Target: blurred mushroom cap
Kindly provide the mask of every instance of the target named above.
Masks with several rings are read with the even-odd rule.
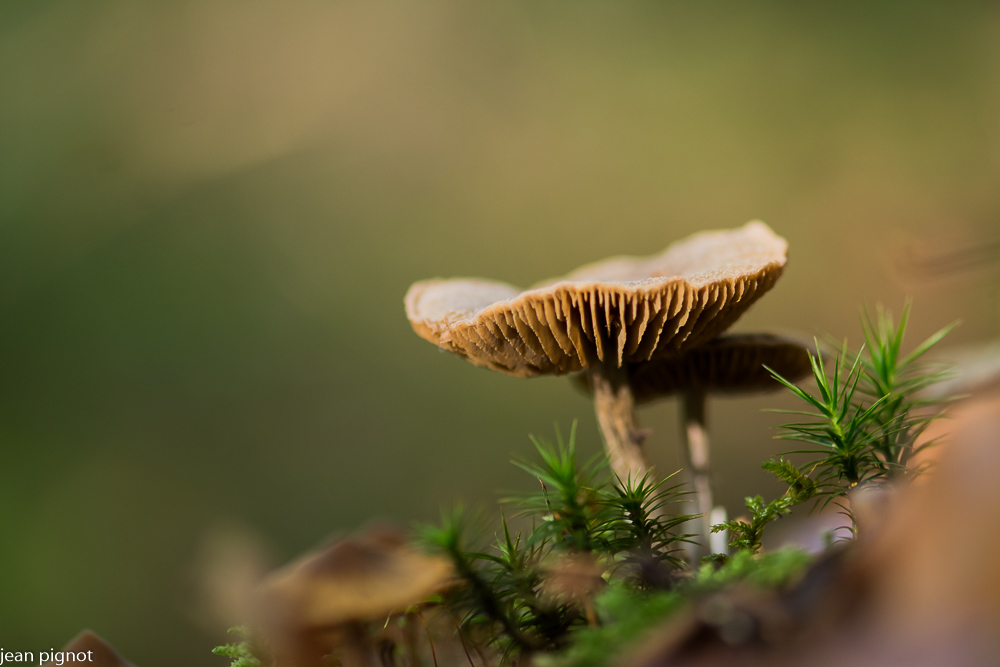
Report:
[[[429,280],[413,284],[405,297],[406,313],[415,331],[426,340],[482,366],[520,377],[568,373],[603,364],[619,366],[668,355],[697,345],[722,333],[779,279],[786,261],[787,243],[762,222],[755,221],[733,230],[701,232],[676,243],[652,257],[616,257],[589,265],[525,291],[504,283],[478,279]]]
[[[378,620],[393,612],[423,601],[429,596],[447,586],[452,574],[451,564],[445,559],[423,554],[401,542],[380,533],[367,538],[340,540],[321,552],[310,555],[273,575],[264,588],[281,603],[300,630],[327,627],[353,620]]]
[[[782,387],[765,367],[769,367],[786,379],[794,382],[810,374],[811,366],[808,348],[800,341],[793,338],[769,334],[726,334],[686,352],[640,364],[629,365],[629,379],[636,401],[640,403],[692,389],[725,394],[778,390]]]
[[[112,646],[95,633],[89,630],[85,630],[74,638],[63,648],[63,652],[71,652],[76,653],[92,651],[91,660],[86,663],[93,667],[135,667],[120,656]],[[54,662],[48,662],[42,667],[49,667],[58,664]]]

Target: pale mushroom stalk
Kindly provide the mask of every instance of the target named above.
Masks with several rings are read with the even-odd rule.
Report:
[[[709,555],[710,515],[713,508],[713,496],[711,486],[711,477],[709,443],[706,421],[706,392],[698,387],[681,393],[680,398],[682,427],[683,453],[685,457],[685,466],[689,471],[696,498],[698,518],[697,519],[699,544],[689,546],[688,551],[689,559],[696,564],[702,556]]]
[[[605,366],[596,366],[588,372],[590,383],[593,389],[595,409],[611,469],[623,481],[641,479],[650,468],[642,445],[648,433],[637,426],[635,411],[635,400],[628,379],[628,371],[624,368]]]

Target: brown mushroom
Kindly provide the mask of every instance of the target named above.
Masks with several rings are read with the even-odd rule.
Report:
[[[114,648],[94,632],[86,630],[79,634],[63,648],[61,656],[49,655],[50,661],[45,663],[42,667],[53,667],[57,665],[84,663],[91,667],[134,667],[121,656],[120,656]],[[73,654],[70,658],[68,654]]]
[[[341,648],[344,667],[366,667],[375,663],[365,624],[370,621],[383,621],[391,614],[401,612],[447,586],[452,574],[450,563],[444,559],[420,553],[393,535],[379,532],[356,539],[343,539],[317,554],[310,555],[273,575],[265,584],[264,589],[271,617],[269,621],[279,661],[295,666],[311,664],[327,651],[326,639],[332,635],[334,644]]]
[[[786,259],[787,243],[762,222],[754,221],[734,230],[703,232],[689,237],[650,257],[618,257],[591,264],[525,291],[504,283],[475,279],[429,280],[412,285],[405,298],[406,312],[415,331],[424,338],[479,365],[518,377],[587,372],[594,392],[595,407],[612,469],[623,479],[640,477],[648,468],[642,447],[645,434],[637,427],[626,367],[688,350],[715,337],[732,325],[781,275]]]
[[[682,424],[683,452],[695,491],[698,506],[700,534],[704,543],[701,548],[689,550],[689,557],[696,560],[706,554],[710,525],[709,516],[713,508],[708,435],[706,425],[706,394],[737,394],[776,390],[782,388],[767,369],[772,369],[792,382],[809,374],[811,367],[809,351],[805,344],[796,339],[769,334],[726,334],[688,351],[670,357],[627,366],[627,370],[633,393],[640,404],[673,395],[679,396]]]

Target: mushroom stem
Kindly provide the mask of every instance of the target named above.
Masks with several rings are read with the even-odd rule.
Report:
[[[367,631],[360,621],[349,621],[344,623],[342,627],[341,662],[344,667],[376,667],[376,663],[371,649],[368,643]]]
[[[697,527],[696,534],[701,543],[697,545],[689,544],[687,550],[689,559],[692,564],[697,564],[701,557],[709,554],[710,516],[713,506],[708,435],[706,427],[705,392],[700,389],[689,389],[681,394],[682,426],[682,437],[684,445],[685,464],[688,470],[696,494],[697,510],[701,516],[695,520]]]
[[[411,667],[423,667],[419,654],[418,645],[418,627],[417,625],[418,619],[422,622],[423,618],[412,612],[407,612],[405,616],[405,623],[403,627],[403,636],[404,644],[409,659],[407,664]]]
[[[589,373],[594,395],[595,410],[612,471],[623,481],[641,479],[650,468],[645,456],[642,445],[648,433],[637,426],[633,393],[629,384],[627,372],[624,368],[604,366],[593,369]]]

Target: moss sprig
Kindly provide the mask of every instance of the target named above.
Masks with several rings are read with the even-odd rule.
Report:
[[[887,310],[879,306],[874,314],[863,312],[862,321],[865,343],[860,352],[850,353],[845,342],[833,357],[831,368],[817,340],[815,353],[810,356],[816,391],[812,392],[787,380],[771,369],[772,376],[809,407],[808,411],[778,411],[805,416],[807,420],[784,424],[779,438],[803,443],[808,447],[785,453],[806,455],[814,457],[797,467],[784,462],[764,466],[790,485],[791,499],[806,489],[825,504],[842,499],[856,486],[912,474],[915,470],[909,463],[913,454],[921,447],[919,440],[929,424],[941,414],[940,406],[920,398],[920,392],[947,377],[947,372],[919,363],[922,357],[948,334],[956,324],[942,328],[905,355],[902,351],[911,308],[908,302],[897,325]],[[779,515],[785,500],[780,499],[772,509]],[[761,518],[768,512],[768,505],[761,505]]]
[[[678,531],[678,527],[693,516],[667,512],[686,495],[679,485],[667,485],[672,476],[655,483],[648,474],[637,480],[623,480],[608,475],[605,461],[600,457],[577,463],[575,427],[566,441],[557,433],[555,444],[533,438],[539,459],[514,463],[539,482],[539,490],[505,499],[520,519],[531,522],[532,528],[524,533],[513,531],[503,515],[493,544],[485,549],[467,546],[461,509],[444,516],[441,525],[424,527],[421,532],[424,545],[451,558],[460,582],[446,595],[445,602],[455,610],[464,636],[484,638],[489,648],[509,657],[565,649],[579,629],[604,622],[594,610],[593,591],[616,581],[637,591],[671,585],[672,577],[652,576],[653,571],[677,572],[686,566],[676,554],[681,542],[691,537]],[[560,595],[552,590],[574,588],[573,578],[580,579],[579,590]]]

